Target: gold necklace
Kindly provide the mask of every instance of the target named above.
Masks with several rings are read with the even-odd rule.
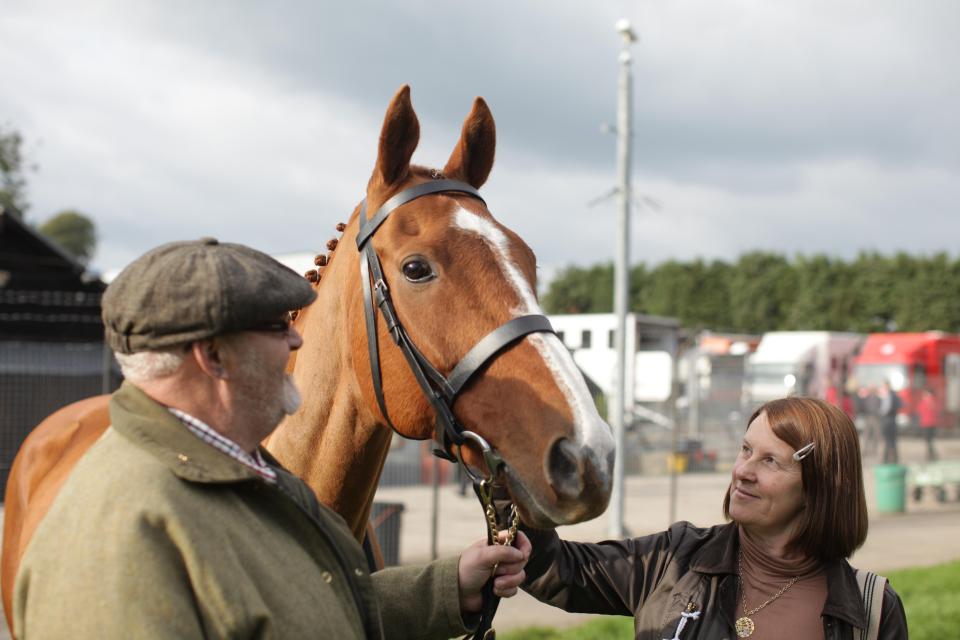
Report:
[[[745,586],[742,567],[742,551],[738,553],[738,577],[740,584],[742,600],[743,615],[735,621],[735,629],[739,638],[746,638],[752,635],[756,627],[755,623],[750,616],[755,614],[780,597],[799,580],[799,576],[795,576],[789,581],[776,593],[760,605],[752,609],[748,610],[746,601]]]

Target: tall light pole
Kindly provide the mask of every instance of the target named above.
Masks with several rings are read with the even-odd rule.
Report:
[[[608,535],[612,538],[623,538],[625,445],[626,381],[626,369],[627,357],[626,346],[627,315],[629,304],[629,256],[631,188],[630,184],[632,125],[631,109],[632,79],[630,46],[638,39],[627,19],[620,19],[615,26],[621,37],[621,49],[619,57],[618,106],[617,127],[618,141],[617,154],[618,188],[618,226],[614,273],[614,311],[617,317],[617,329],[615,333],[615,347],[617,364],[614,395],[609,416],[616,440],[617,457],[614,469]]]

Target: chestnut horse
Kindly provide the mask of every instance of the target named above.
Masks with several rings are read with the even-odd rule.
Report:
[[[288,417],[264,443],[282,464],[310,484],[320,500],[342,515],[358,539],[362,538],[392,435],[390,424],[403,437],[423,440],[432,436],[435,414],[384,322],[377,322],[378,358],[386,417],[381,410],[372,377],[365,322],[359,252],[352,250],[363,223],[358,205],[347,224],[338,226],[344,236],[329,242],[330,256],[317,256],[318,270],[306,274],[317,289],[318,300],[298,314],[295,325],[303,336],[303,346],[291,359],[292,374],[305,399],[300,411]],[[541,528],[584,521],[602,513],[609,501],[614,448],[610,427],[599,417],[585,384],[566,348],[552,332],[524,334],[486,361],[452,406],[458,422],[490,443],[505,462],[498,474],[526,524]],[[541,313],[535,294],[536,266],[534,254],[520,238],[493,218],[482,200],[454,191],[432,193],[399,206],[372,238],[397,315],[419,352],[446,376],[487,333],[521,316]],[[13,583],[20,559],[33,532],[77,459],[108,426],[107,395],[74,403],[50,416],[26,439],[12,467],[7,485],[2,564],[3,601],[9,623]],[[419,139],[419,126],[406,85],[393,97],[384,119],[375,168],[366,191],[366,211],[372,212],[401,191],[439,179],[458,180],[477,190],[486,180],[494,162],[495,122],[485,102],[477,97],[446,166],[440,172],[409,164]],[[486,473],[485,458],[469,441],[462,450],[464,462]]]

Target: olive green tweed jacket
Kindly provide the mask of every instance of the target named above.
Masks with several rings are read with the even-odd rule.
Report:
[[[466,633],[459,611],[456,558],[417,567],[394,568],[368,575],[361,549],[338,514],[319,504],[306,484],[278,467],[278,485],[266,483],[253,471],[198,439],[164,408],[127,383],[110,400],[112,426],[76,466],[29,545],[17,577],[14,598],[15,633],[20,640],[51,638],[95,639],[110,638],[444,638]]]

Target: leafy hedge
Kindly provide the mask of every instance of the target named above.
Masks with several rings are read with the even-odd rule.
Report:
[[[952,260],[945,254],[918,257],[901,253],[890,257],[875,253],[862,253],[852,262],[820,255],[795,257],[792,261],[777,253],[755,252],[743,254],[736,262],[692,260],[688,262],[668,261],[651,268],[641,264],[631,269],[631,310],[643,313],[676,317],[687,327],[737,332],[759,333],[775,330],[826,330],[863,332],[940,330],[960,333],[960,259]],[[613,269],[611,263],[587,267],[569,267],[560,271],[546,291],[542,301],[548,313],[591,313],[612,311]]]

